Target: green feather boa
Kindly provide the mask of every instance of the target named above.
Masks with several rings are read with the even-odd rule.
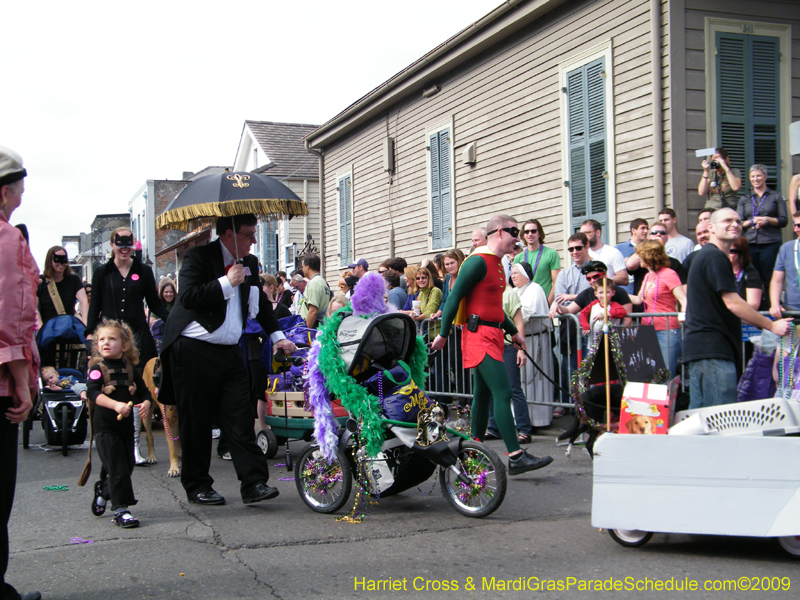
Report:
[[[380,450],[384,441],[384,432],[381,420],[380,400],[347,374],[345,364],[340,354],[341,350],[337,335],[339,327],[343,319],[351,314],[348,306],[338,310],[326,320],[320,328],[316,343],[320,344],[318,359],[318,367],[325,380],[325,386],[332,396],[341,399],[343,405],[359,422],[362,441],[370,457],[376,456]],[[427,352],[425,344],[418,335],[415,341],[415,349],[409,362],[412,378],[423,391],[428,375],[425,370],[427,362]]]

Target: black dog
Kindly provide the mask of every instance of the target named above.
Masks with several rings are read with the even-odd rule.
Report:
[[[604,424],[606,420],[606,389],[605,384],[597,384],[591,386],[583,393],[579,402],[588,418],[586,423],[576,416],[572,424],[565,432],[558,436],[557,441],[569,440],[566,454],[570,457],[572,448],[576,440],[584,433],[588,433],[588,438],[586,442],[586,448],[592,458],[594,457],[593,446],[600,432],[589,423],[593,422]],[[611,383],[611,405],[612,421],[619,421],[620,406],[623,393],[622,383]]]

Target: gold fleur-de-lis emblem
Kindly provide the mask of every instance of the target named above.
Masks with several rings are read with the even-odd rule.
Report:
[[[228,175],[227,178],[229,180],[234,181],[233,187],[244,188],[249,187],[249,183],[245,183],[251,178],[248,174],[243,176],[237,173],[232,175]]]

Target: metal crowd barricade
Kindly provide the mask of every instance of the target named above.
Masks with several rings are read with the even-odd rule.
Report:
[[[541,362],[550,366],[543,374],[535,368],[523,368],[521,375],[523,391],[531,385],[544,394],[534,398],[526,398],[529,405],[571,408],[570,381],[573,372],[582,360],[584,345],[578,316],[570,314],[558,315],[559,322],[556,327],[548,315],[534,315],[530,318],[548,326],[542,333],[526,335],[527,351],[534,349],[537,353],[548,352],[548,357],[541,356]],[[429,395],[446,402],[467,403],[472,397],[472,380],[470,369],[464,369],[461,351],[461,328],[454,328],[443,351],[433,354],[426,390]],[[428,343],[433,340],[428,339],[430,320],[417,321],[417,333]],[[561,327],[567,327],[569,322],[574,323],[574,335],[561,335]],[[548,336],[548,343],[533,344],[531,337]],[[533,359],[537,359],[536,354],[532,354]]]
[[[530,369],[522,368],[521,379],[523,390],[527,389],[530,383],[541,383],[540,390],[553,389],[552,397],[527,398],[529,406],[571,407],[571,399],[569,395],[571,375],[582,360],[591,336],[583,337],[578,315],[565,314],[556,316],[557,323],[551,321],[549,315],[534,315],[530,318],[552,324],[552,372],[547,372],[553,381],[546,385],[544,375],[534,368],[532,375]],[[455,327],[444,350],[434,355],[430,365],[430,375],[426,388],[429,394],[446,402],[457,402],[462,405],[472,398],[472,380],[470,370],[464,369],[461,355],[460,330]],[[632,324],[619,326],[620,329],[641,327],[643,320],[658,317],[678,318],[682,355],[685,331],[682,313],[674,312],[658,313],[632,313],[628,315]],[[427,339],[431,320],[417,321],[417,331],[427,343],[433,340]],[[678,361],[682,389],[686,390],[688,374],[680,356]],[[570,322],[574,323],[575,335],[561,335],[562,328]],[[800,311],[785,311],[783,317],[800,319]],[[746,366],[745,344],[747,340],[742,338],[742,372]],[[667,351],[671,348],[672,340],[670,336],[667,340]],[[768,311],[761,311],[762,316],[770,316]],[[532,337],[526,334],[526,342]],[[663,358],[668,362],[668,356]]]

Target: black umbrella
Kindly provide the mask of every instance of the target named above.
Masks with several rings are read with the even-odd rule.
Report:
[[[196,225],[215,222],[217,218],[224,216],[234,216],[246,214],[266,215],[275,219],[308,214],[307,204],[280,181],[266,175],[246,172],[225,172],[199,178],[189,183],[156,219],[156,227],[160,229],[177,229],[189,232],[191,221]]]

